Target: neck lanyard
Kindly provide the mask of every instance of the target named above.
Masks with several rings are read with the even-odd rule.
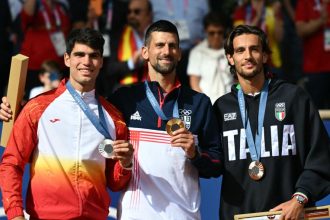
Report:
[[[163,120],[169,120],[169,119],[164,113],[160,107],[159,104],[156,99],[149,86],[147,81],[145,81],[146,93],[148,99],[157,115]],[[179,118],[178,103],[178,98],[180,94],[180,92],[179,90],[178,96],[176,100],[173,108],[173,112],[172,114],[173,118]]]
[[[317,10],[321,10],[321,4],[320,0],[316,0],[314,1],[316,6],[315,6]]]
[[[112,25],[113,11],[113,5],[112,0],[109,0],[108,4],[107,13],[106,22],[105,29],[107,30],[111,30]]]
[[[46,28],[48,30],[52,29],[51,28],[51,23],[48,15],[45,8],[44,4],[42,0],[39,1],[40,5],[40,9],[45,22]],[[53,11],[54,16],[55,18],[56,26],[58,29],[61,25],[60,15],[59,14],[57,10],[56,5],[55,4]]]
[[[68,81],[66,84],[66,88],[67,88],[71,95],[84,113],[94,126],[106,139],[110,139],[113,140],[110,134],[107,129],[105,118],[100,102],[97,99],[98,103],[98,105],[99,119],[95,114],[95,113],[90,110],[90,109],[82,99],[81,97],[72,86],[70,82]]]
[[[251,5],[247,5],[249,6],[246,6],[246,13],[245,20],[248,25],[250,25],[252,21],[252,10],[253,10]],[[263,6],[261,18],[260,27],[264,32],[266,29],[266,24],[265,20],[266,14],[266,6]],[[258,27],[258,24],[257,25]]]
[[[265,112],[267,100],[269,80],[265,80],[265,81],[261,94],[258,113],[258,129],[254,142],[250,123],[250,122],[246,113],[246,112],[244,95],[241,87],[238,91],[238,100],[242,121],[244,129],[245,127],[247,141],[250,152],[251,158],[254,161],[259,161],[260,159],[261,143],[262,134],[262,130]]]

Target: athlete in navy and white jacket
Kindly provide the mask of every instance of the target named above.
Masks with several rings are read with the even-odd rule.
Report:
[[[166,121],[162,121],[155,112],[146,96],[145,87],[144,83],[129,87],[119,89],[111,98],[110,100],[123,114],[128,127],[129,127],[130,141],[133,145],[135,154],[133,175],[129,187],[123,195],[122,204],[122,210],[125,210],[125,214],[145,219],[159,219],[159,215],[166,219],[200,219],[199,209],[200,203],[199,176],[206,177],[216,177],[220,175],[220,157],[219,146],[220,142],[219,138],[218,125],[215,118],[210,100],[206,95],[194,91],[179,84],[171,92],[164,96],[159,92],[161,91],[158,82],[149,82],[149,86],[153,93],[160,103],[165,114],[169,116],[172,114],[174,104],[179,94],[178,103],[180,117],[185,123],[186,128],[195,135],[198,142],[198,149],[200,153],[195,159],[190,160],[185,157],[184,151],[180,148],[171,147],[169,142],[170,137],[165,131]]]
[[[194,91],[181,85],[177,79],[175,71],[175,67],[180,57],[177,31],[175,26],[167,21],[158,21],[151,25],[146,33],[145,45],[142,50],[143,58],[148,60],[149,78],[147,84],[156,100],[155,106],[151,105],[146,92],[147,85],[142,83],[129,87],[122,88],[113,94],[110,100],[123,114],[126,123],[129,128],[129,139],[134,148],[133,170],[131,180],[127,190],[123,194],[121,199],[118,218],[123,220],[134,219],[165,219],[196,220],[200,219],[200,199],[199,177],[216,177],[220,175],[221,165],[220,139],[217,122],[210,99],[205,95]],[[168,118],[179,117],[185,124],[185,129],[181,128],[175,132],[174,137],[167,134],[165,130],[167,120],[162,120],[157,114],[153,107],[159,106]],[[177,100],[178,116],[172,113]]]

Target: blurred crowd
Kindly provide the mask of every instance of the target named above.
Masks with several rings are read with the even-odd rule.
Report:
[[[97,83],[97,92],[106,97],[119,87],[145,80],[148,72],[146,64],[141,55],[145,31],[152,22],[162,19],[170,20],[177,26],[180,37],[180,46],[182,50],[182,58],[177,70],[181,83],[186,85],[209,96],[213,102],[220,96],[228,92],[235,79],[230,73],[223,47],[223,42],[228,32],[235,26],[242,24],[258,26],[267,33],[272,52],[268,70],[279,77],[301,86],[306,89],[319,109],[330,109],[330,20],[328,15],[330,11],[330,0],[203,0],[66,0],[0,0],[0,98],[5,94],[9,76],[11,57],[19,53],[29,57],[29,61],[25,100],[56,87],[60,78],[69,76],[62,60],[65,52],[65,38],[72,29],[90,27],[101,31],[106,41],[104,48],[104,64]]]

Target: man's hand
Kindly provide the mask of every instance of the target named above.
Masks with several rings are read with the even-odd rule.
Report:
[[[303,204],[298,203],[296,199],[297,198],[292,198],[292,199],[279,205],[269,211],[282,211],[282,213],[280,219],[281,220],[295,220],[302,219],[304,214],[303,209],[304,208]]]
[[[0,120],[8,122],[12,117],[12,111],[9,103],[7,99],[7,97],[2,97],[2,102],[0,108],[1,106],[0,113]]]
[[[138,67],[139,66],[141,62],[143,62],[142,52],[143,51],[139,50],[134,52],[132,57],[134,65],[136,66],[134,67]]]
[[[117,160],[119,160],[120,164],[123,168],[127,168],[131,167],[132,163],[133,153],[134,152],[132,144],[131,145],[128,141],[122,140],[117,140],[113,141],[113,151],[114,155],[112,159]]]
[[[192,159],[195,157],[196,157],[196,147],[195,143],[194,138],[191,132],[190,132],[185,128],[181,128],[173,132],[173,136],[171,138],[171,145],[174,147],[181,147],[185,152],[187,158]]]

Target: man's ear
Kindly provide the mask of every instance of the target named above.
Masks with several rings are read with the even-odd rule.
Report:
[[[70,67],[70,55],[67,53],[65,53],[64,56],[64,62],[67,67]]]
[[[181,59],[182,57],[182,50],[180,46],[179,51],[178,63]]]
[[[230,64],[230,65],[234,66],[234,61],[232,55],[228,54],[226,56],[228,61]]]
[[[148,48],[145,46],[144,46],[141,48],[142,52],[141,54],[144,60],[148,61],[149,59]]]

